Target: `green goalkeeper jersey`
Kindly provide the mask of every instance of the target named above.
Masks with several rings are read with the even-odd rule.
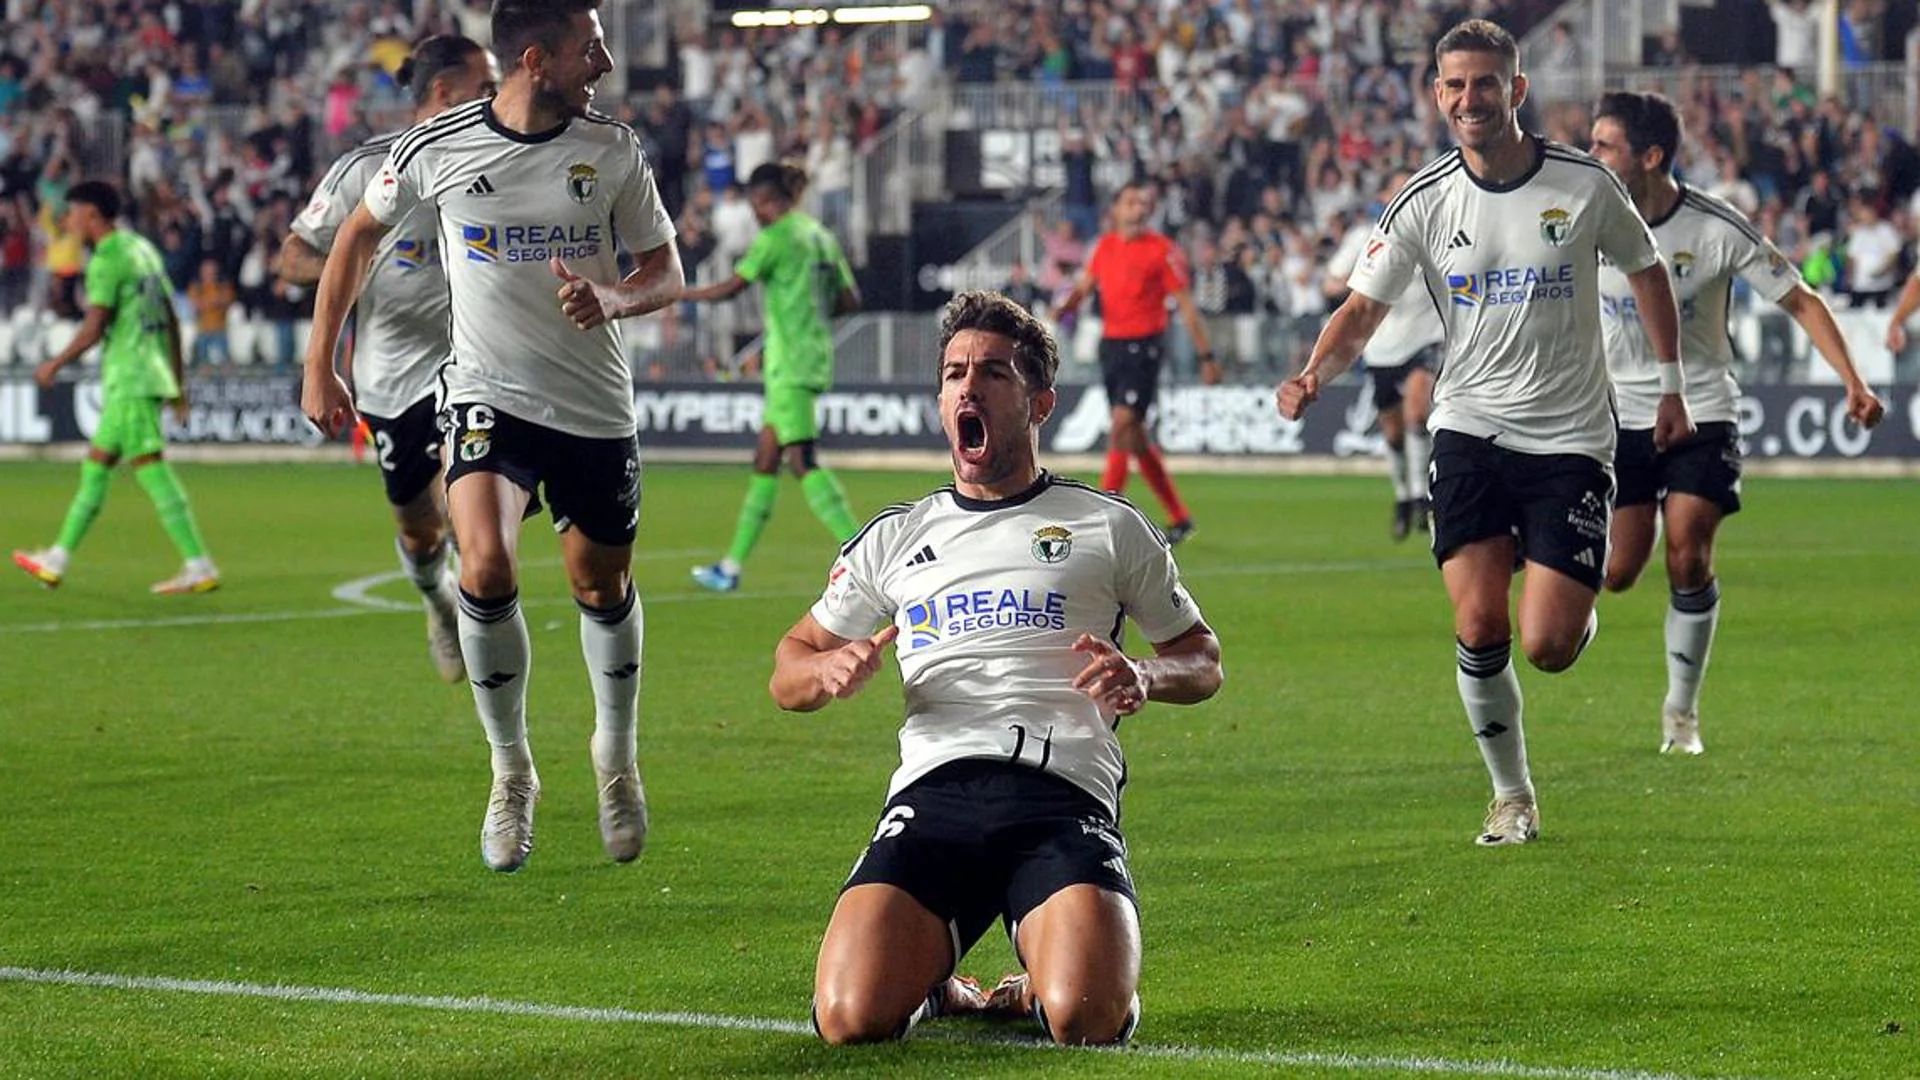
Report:
[[[172,369],[169,333],[172,296],[161,254],[151,241],[123,227],[108,234],[96,247],[84,273],[87,304],[112,311],[106,330],[101,363],[102,390],[109,397],[176,398],[180,391]]]
[[[853,289],[853,273],[833,234],[814,218],[795,209],[761,231],[735,270],[741,279],[762,285],[766,327],[764,378],[767,385],[799,386],[822,392],[831,387],[833,366],[831,321],[835,300],[842,291]]]

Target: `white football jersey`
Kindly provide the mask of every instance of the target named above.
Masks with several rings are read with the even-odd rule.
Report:
[[[1627,273],[1642,270],[1657,262],[1656,243],[1619,182],[1604,165],[1580,151],[1530,135],[1537,159],[1529,172],[1506,184],[1490,185],[1471,174],[1458,148],[1416,173],[1384,212],[1349,281],[1353,289],[1382,303],[1396,303],[1411,282],[1422,282],[1447,326],[1447,355],[1435,388],[1430,427],[1496,440],[1501,447],[1533,454],[1579,453],[1610,464],[1616,427],[1599,324],[1598,259],[1602,253]]]
[[[1728,334],[1728,308],[1734,276],[1744,279],[1768,302],[1778,302],[1802,282],[1799,272],[1739,211],[1721,198],[1681,185],[1682,195],[1666,216],[1651,225],[1670,275],[1680,312],[1681,354],[1685,375],[1685,394],[1693,419],[1702,422],[1734,422],[1739,391],[1732,374],[1733,347]],[[1660,396],[1657,360],[1642,324],[1635,299],[1624,274],[1609,265],[1602,265],[1600,288],[1607,357],[1622,429],[1652,429]]]
[[[385,419],[393,419],[434,391],[437,372],[452,351],[448,329],[449,306],[446,278],[439,251],[437,224],[431,211],[419,208],[408,214],[383,238],[356,308],[355,350],[352,369],[355,406],[361,411]],[[399,132],[370,140],[336,159],[290,230],[323,255],[331,249],[339,228],[360,203],[369,182],[385,161]]]
[[[907,719],[900,733],[901,764],[890,780],[889,797],[937,767],[956,760],[983,758],[1019,763],[1062,776],[1096,797],[1117,816],[1127,768],[1116,736],[1117,718],[1070,685],[1090,659],[1070,647],[1082,633],[1120,643],[1125,619],[1131,619],[1150,642],[1169,642],[1202,621],[1198,607],[1182,585],[1170,550],[1158,530],[1127,501],[1077,482],[1044,475],[1031,489],[1006,500],[981,503],[946,487],[917,502],[886,508],[843,548],[812,615],[825,629],[848,640],[871,635],[890,621],[900,628],[895,646],[904,686]]]
[[[548,265],[556,256],[573,272],[603,284],[619,280],[616,241],[638,254],[670,242],[675,235],[634,132],[625,125],[594,114],[576,117],[548,132],[526,135],[504,127],[485,99],[454,108],[402,134],[365,192],[365,203],[375,218],[391,226],[425,203],[437,214],[451,296],[453,361],[441,372],[447,401],[483,403],[522,419],[582,437],[629,437],[636,431],[632,376],[615,323],[582,332],[562,313],[557,295],[561,282]]]
[[[1367,344],[1363,358],[1370,367],[1389,368],[1405,364],[1422,350],[1445,341],[1445,330],[1424,281],[1416,278],[1410,282],[1391,306],[1387,315]],[[1324,270],[1330,279],[1346,279],[1351,275],[1374,230],[1373,224],[1363,224],[1351,229],[1330,258]]]

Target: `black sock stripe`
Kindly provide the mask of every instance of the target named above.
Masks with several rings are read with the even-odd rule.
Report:
[[[499,598],[485,599],[475,596],[462,587],[459,591],[459,603],[462,611],[477,621],[490,624],[504,621],[514,616],[518,610],[518,595],[517,589]]]
[[[1509,666],[1511,651],[1511,639],[1479,647],[1471,647],[1456,638],[1456,656],[1460,670],[1471,677],[1484,679],[1497,675]]]
[[[1713,610],[1721,599],[1716,578],[1698,589],[1691,591],[1672,590],[1670,595],[1672,608],[1680,613],[1695,614],[1702,614]]]
[[[603,608],[590,605],[576,598],[576,604],[582,614],[593,621],[606,625],[614,625],[623,622],[632,612],[637,602],[637,591],[631,582],[622,600],[611,607]]]

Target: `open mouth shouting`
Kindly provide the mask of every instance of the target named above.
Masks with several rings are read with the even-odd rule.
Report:
[[[989,430],[984,413],[975,405],[967,403],[956,406],[954,423],[955,429],[955,453],[965,464],[976,465],[984,463],[989,455]]]

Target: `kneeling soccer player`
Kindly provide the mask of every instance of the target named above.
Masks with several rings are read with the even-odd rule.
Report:
[[[1056,405],[1057,346],[1042,326],[1009,299],[992,293],[965,293],[953,300],[943,324],[939,404],[955,481],[915,503],[886,508],[841,549],[823,596],[780,641],[769,691],[784,710],[810,711],[859,692],[879,669],[887,644],[897,643],[907,703],[900,758],[876,832],[843,888],[825,935],[816,970],[814,1021],[821,1036],[833,1044],[899,1038],[921,1018],[961,1011],[1032,1015],[1058,1043],[1117,1043],[1129,1037],[1138,1019],[1139,925],[1117,808],[1127,769],[1115,734],[1119,720],[1153,701],[1194,704],[1215,694],[1222,680],[1219,643],[1181,583],[1166,539],[1126,500],[1040,470],[1037,432]],[[953,973],[960,958],[997,918],[1004,920],[1025,972],[1007,978],[990,998]],[[1119,648],[1123,617],[1132,619],[1153,645],[1153,657],[1130,659]]]

